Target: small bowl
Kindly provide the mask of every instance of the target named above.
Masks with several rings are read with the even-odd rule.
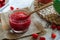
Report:
[[[5,5],[4,6],[0,8],[0,12],[2,12],[4,8],[6,8],[8,5],[9,4],[9,0],[5,0]]]

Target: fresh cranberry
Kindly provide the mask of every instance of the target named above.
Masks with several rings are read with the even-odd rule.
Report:
[[[33,35],[32,33],[32,37],[36,39],[38,38],[38,34],[34,33]]]
[[[51,38],[55,39],[56,38],[56,34],[54,33],[52,33],[51,36]]]
[[[51,27],[53,30],[56,29],[56,25],[54,24],[52,24]]]
[[[46,38],[44,37],[40,37],[40,39],[38,40],[46,40]]]
[[[60,26],[57,26],[57,30],[60,30]]]
[[[14,10],[14,7],[12,6],[11,5],[10,10]]]

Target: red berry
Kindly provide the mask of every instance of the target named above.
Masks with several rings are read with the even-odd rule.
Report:
[[[44,37],[40,37],[40,40],[46,40],[46,38]]]
[[[33,35],[32,33],[32,37],[36,39],[38,38],[38,34],[34,33]]]
[[[55,39],[56,38],[56,34],[54,33],[52,33],[51,36],[51,38]]]
[[[14,10],[14,7],[12,6],[11,5],[10,10]]]
[[[56,25],[54,24],[52,24],[51,27],[53,30],[56,29]]]
[[[57,30],[60,30],[60,26],[57,26]]]

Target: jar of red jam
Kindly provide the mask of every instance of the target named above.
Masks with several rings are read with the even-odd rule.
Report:
[[[31,22],[30,16],[27,17],[28,12],[26,11],[17,10],[13,12],[9,17],[9,21],[12,31],[16,33],[22,33],[27,31]]]

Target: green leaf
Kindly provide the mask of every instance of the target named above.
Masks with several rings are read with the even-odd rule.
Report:
[[[56,11],[60,14],[60,0],[54,0],[54,4],[53,5]]]

